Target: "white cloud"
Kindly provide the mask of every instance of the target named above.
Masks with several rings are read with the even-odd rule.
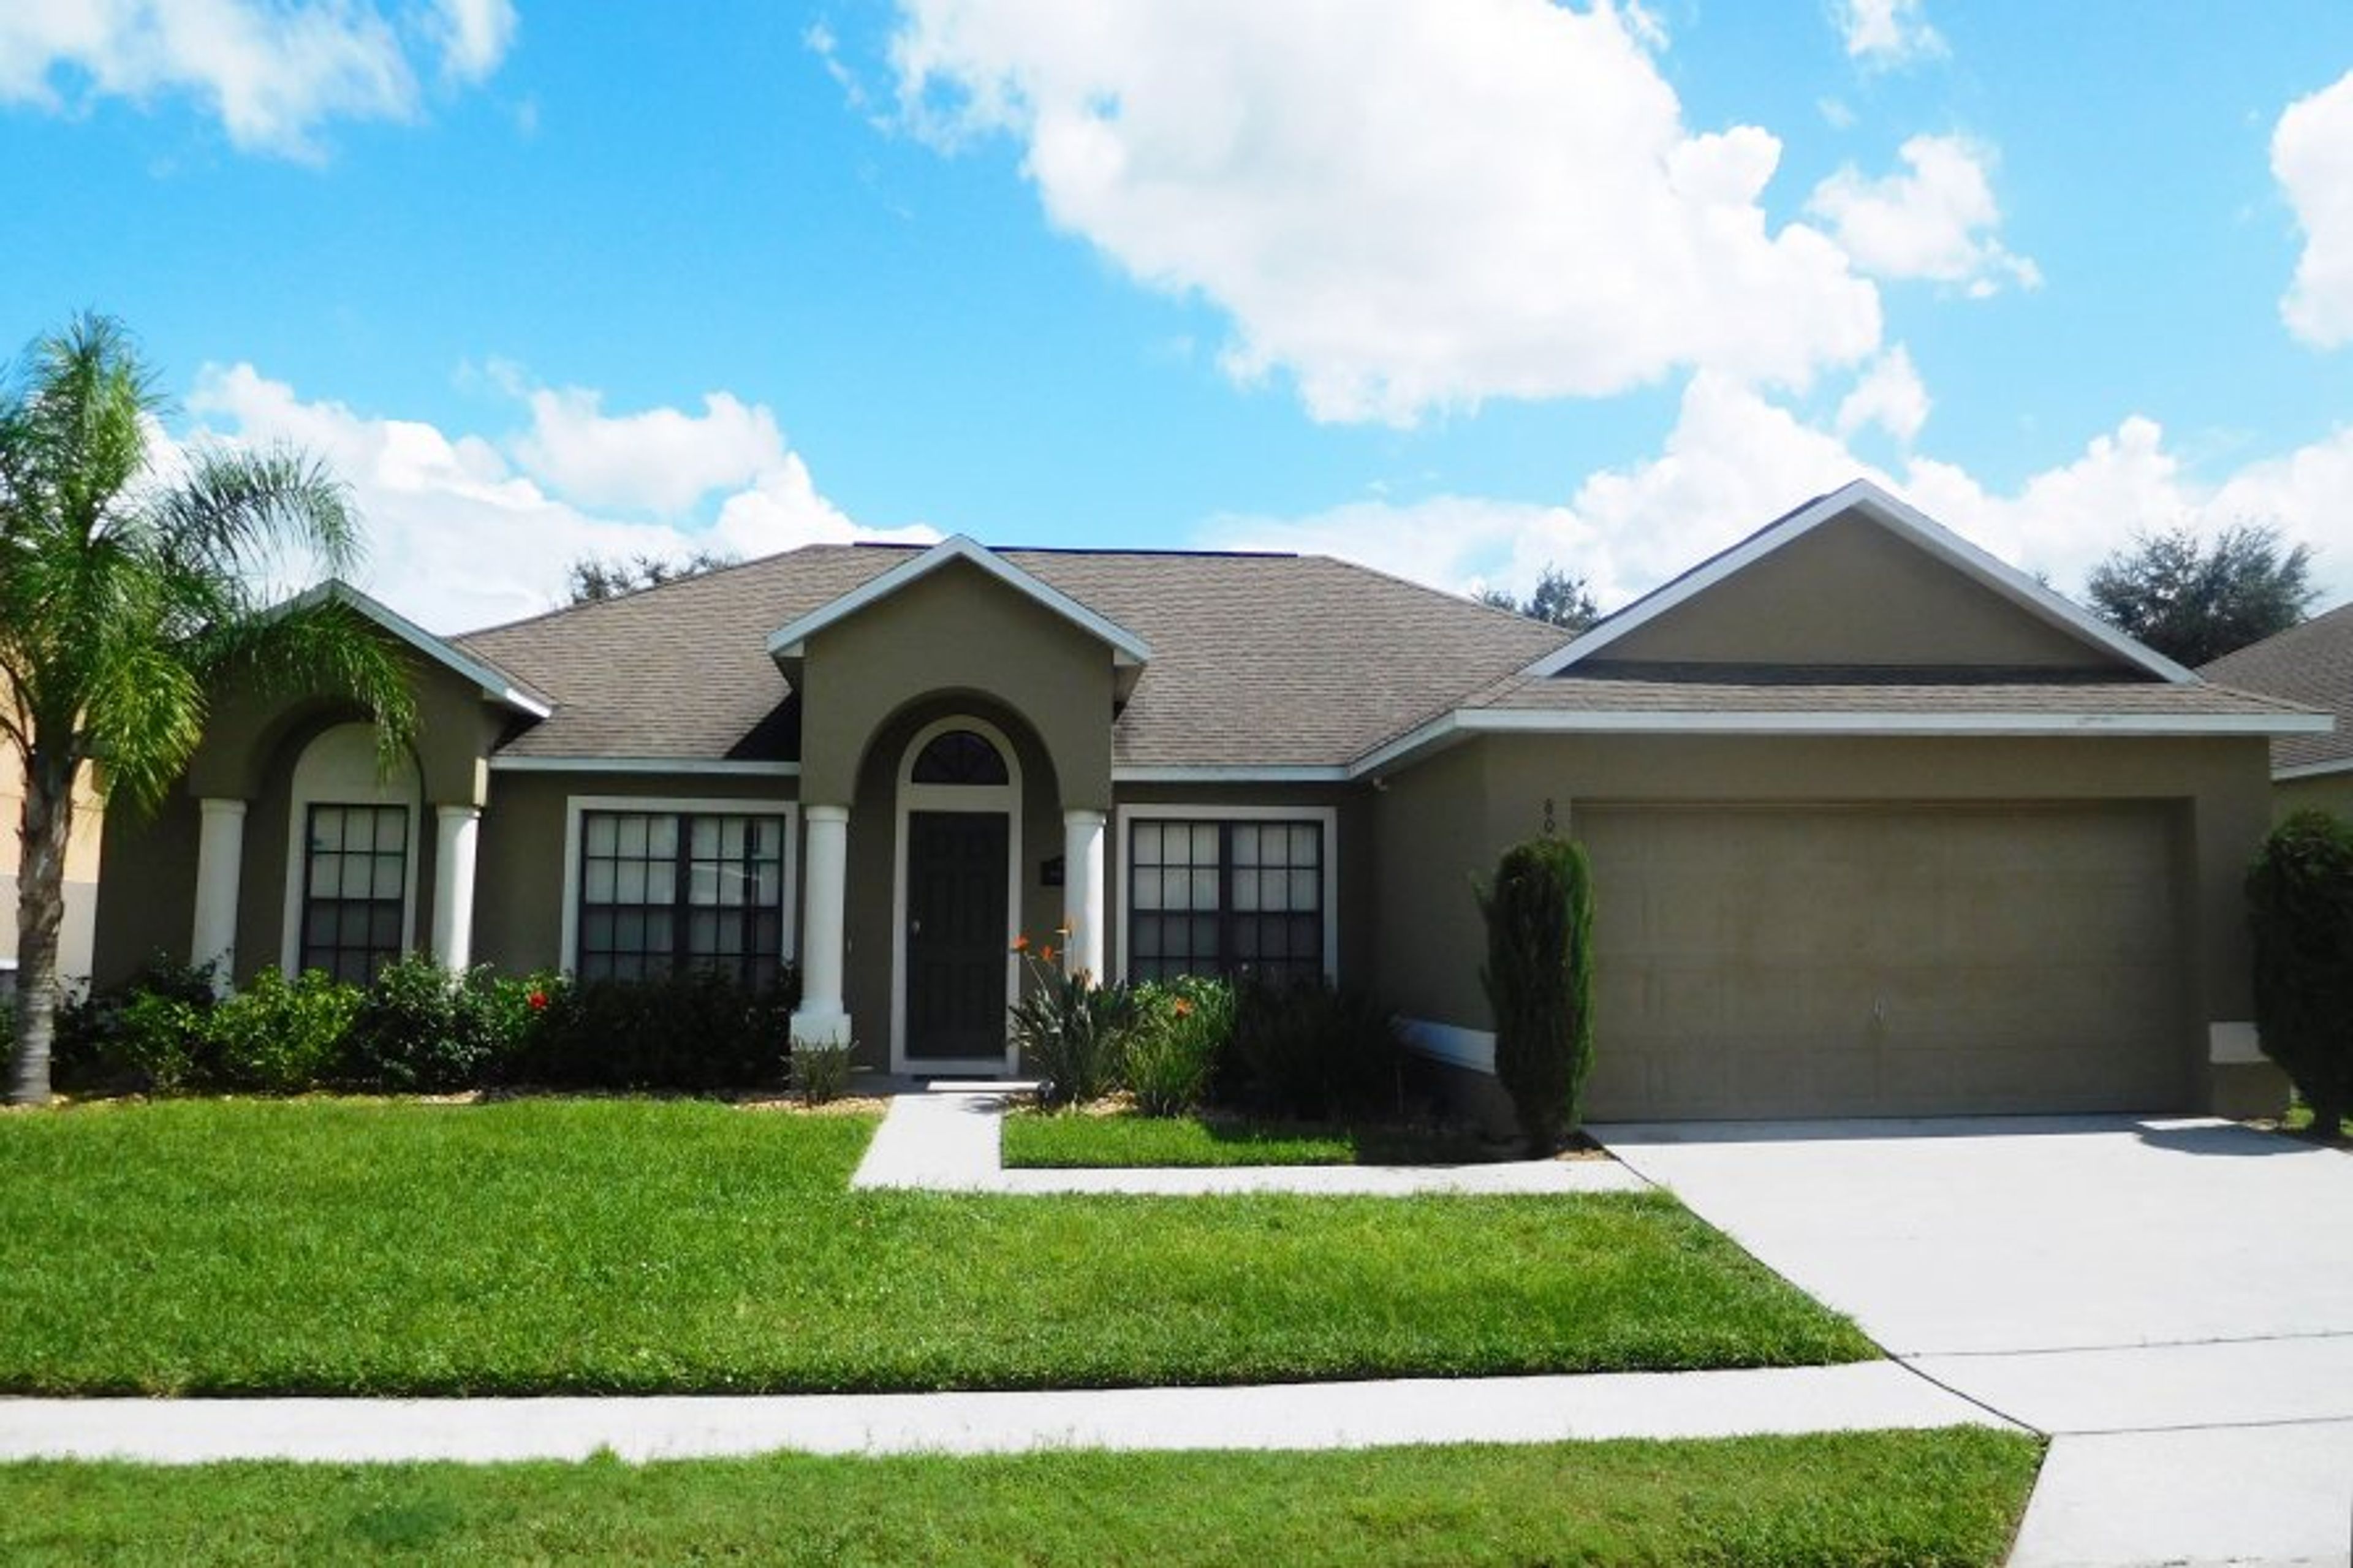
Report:
[[[723,391],[705,395],[700,415],[666,407],[613,416],[603,414],[601,394],[579,387],[527,391],[532,426],[510,444],[516,459],[567,498],[586,506],[667,512],[683,510],[717,489],[742,486],[782,464],[788,456],[782,433],[767,407],[745,405]]]
[[[1841,439],[1850,439],[1864,426],[1876,425],[1907,447],[1916,437],[1930,412],[1931,401],[1905,345],[1898,343],[1873,363],[1838,406],[1834,426]]]
[[[1821,183],[1809,198],[1808,210],[1825,219],[1857,267],[1880,277],[1932,280],[1963,287],[1973,297],[1990,295],[2009,281],[2031,289],[2042,281],[2034,262],[2007,251],[1994,233],[2001,220],[1989,175],[1991,153],[1963,137],[1920,135],[1905,141],[1898,152],[1908,171],[1870,180],[1850,163]]]
[[[197,438],[291,441],[326,462],[352,486],[365,522],[370,550],[359,584],[434,631],[459,631],[538,612],[562,601],[565,568],[581,556],[679,556],[701,547],[752,557],[811,542],[876,539],[924,542],[938,537],[931,529],[869,530],[856,524],[818,491],[801,458],[777,445],[766,466],[734,477],[713,521],[628,519],[600,514],[554,496],[518,457],[479,435],[451,435],[428,423],[363,415],[336,401],[304,401],[290,385],[243,363],[203,370],[187,405],[199,422]],[[633,426],[621,420],[625,429],[668,428],[664,420]],[[691,425],[692,416],[655,410]],[[754,411],[774,429],[765,409]]]
[[[516,31],[517,16],[511,0],[438,0],[427,29],[439,42],[443,72],[453,80],[473,83],[486,79],[502,60]]]
[[[1926,20],[1921,0],[1833,0],[1832,10],[1849,57],[1873,66],[1891,67],[1945,53],[1945,40]]]
[[[1869,355],[1880,340],[1879,298],[1825,235],[1802,223],[1770,228],[1759,197],[1779,162],[1780,142],[1754,125],[1694,134],[1652,57],[1649,25],[1606,3],[1580,11],[1537,0],[1418,0],[1368,6],[1356,0],[1178,0],[1074,8],[1053,0],[904,0],[893,49],[903,118],[946,145],[969,135],[1011,134],[1051,222],[1088,240],[1146,286],[1207,300],[1232,318],[1226,364],[1242,379],[1286,371],[1318,419],[1409,422],[1428,410],[1469,407],[1486,398],[1611,395],[1686,366],[1791,385]]]
[[[1625,603],[1807,500],[1862,476],[1883,485],[1989,551],[2074,595],[2094,564],[2140,532],[2186,526],[2208,535],[2239,522],[2277,525],[2290,541],[2317,546],[2315,576],[2336,599],[2353,594],[2353,518],[2341,504],[2353,489],[2353,428],[2206,483],[2187,469],[2156,422],[2136,415],[2087,442],[2081,453],[2004,492],[1949,462],[1914,455],[1892,471],[1859,459],[1836,432],[1815,426],[1752,388],[1703,374],[1687,385],[1676,423],[1655,455],[1587,476],[1564,505],[1503,502],[1457,495],[1413,503],[1358,502],[1299,518],[1219,516],[1202,527],[1202,542],[1219,547],[1301,549],[1338,555],[1458,593],[1493,582],[1525,594],[1546,562],[1586,576],[1604,610]]]
[[[513,34],[512,0],[438,0],[427,8],[405,7],[389,18],[378,5],[349,0],[13,0],[0,10],[0,101],[69,110],[90,97],[120,97],[143,103],[168,92],[191,94],[215,114],[237,148],[302,159],[319,158],[318,127],[332,119],[406,121],[418,114],[420,96],[413,54],[431,57],[450,81],[478,82],[495,68]]]
[[[2292,103],[2280,118],[2272,141],[2271,163],[2306,237],[2292,287],[2281,304],[2283,316],[2293,335],[2317,347],[2333,348],[2353,340],[2353,71],[2327,88]]]

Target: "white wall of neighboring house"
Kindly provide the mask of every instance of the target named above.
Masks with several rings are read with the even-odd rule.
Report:
[[[77,790],[76,821],[68,853],[65,918],[60,948],[60,975],[69,981],[85,981],[90,973],[101,832],[101,813],[85,781]],[[17,911],[23,777],[20,761],[11,748],[0,747],[0,970],[14,972],[17,952]]]

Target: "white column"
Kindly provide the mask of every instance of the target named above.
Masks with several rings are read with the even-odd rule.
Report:
[[[438,805],[434,894],[431,931],[431,955],[437,963],[452,972],[470,966],[470,953],[480,809],[468,805]]]
[[[803,809],[807,829],[804,916],[800,943],[801,1001],[789,1024],[793,1039],[808,1043],[844,1044],[851,1039],[851,1023],[844,1009],[842,991],[848,807],[818,804]]]
[[[1066,952],[1068,973],[1085,973],[1100,982],[1105,978],[1106,947],[1106,904],[1104,853],[1104,813],[1087,809],[1065,810],[1064,889],[1065,924],[1069,931]]]
[[[215,988],[225,992],[232,983],[242,858],[242,846],[247,803],[242,799],[208,797],[199,799],[200,826],[190,957],[192,965],[213,964]]]

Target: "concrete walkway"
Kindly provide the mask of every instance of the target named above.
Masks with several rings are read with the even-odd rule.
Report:
[[[174,1465],[246,1458],[331,1461],[580,1459],[606,1448],[628,1460],[753,1455],[781,1450],[839,1454],[1015,1452],[1054,1447],[1148,1449],[1320,1449],[1424,1443],[1525,1443],[1627,1437],[1664,1438],[2002,1424],[1981,1409],[1884,1361],[1837,1367],[1196,1388],[908,1394],[512,1399],[0,1400],[0,1459],[118,1458]]]
[[[958,1084],[896,1096],[852,1179],[852,1187],[916,1189],[1022,1194],[1107,1194],[1177,1196],[1248,1193],[1398,1196],[1429,1194],[1535,1195],[1647,1190],[1649,1183],[1612,1160],[1525,1161],[1449,1166],[1282,1166],[1125,1169],[1006,1169],[1001,1159],[1001,1124],[1012,1090],[1004,1086]]]
[[[1850,1315],[1905,1365],[2054,1440],[2011,1561],[2015,1568],[2151,1563],[2348,1563],[2353,1547],[2353,1156],[2210,1120],[2108,1117],[1639,1126],[1598,1129],[1610,1149],[1810,1294]]]

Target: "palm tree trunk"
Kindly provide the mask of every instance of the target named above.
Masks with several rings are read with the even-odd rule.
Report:
[[[22,852],[18,871],[18,943],[15,1029],[16,1050],[9,1100],[13,1104],[47,1104],[51,1095],[50,1060],[58,994],[58,957],[63,909],[67,850],[71,828],[73,769],[70,760],[36,751],[28,764],[20,839]]]

